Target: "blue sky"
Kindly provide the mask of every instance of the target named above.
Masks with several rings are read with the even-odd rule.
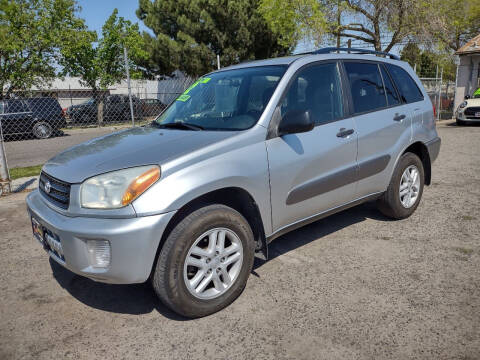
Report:
[[[101,28],[116,7],[119,11],[119,15],[126,19],[139,24],[141,30],[149,30],[143,24],[143,22],[138,19],[135,13],[138,7],[138,0],[79,0],[78,3],[82,9],[78,15],[85,20],[87,25],[92,30],[96,30],[99,35],[101,34]]]

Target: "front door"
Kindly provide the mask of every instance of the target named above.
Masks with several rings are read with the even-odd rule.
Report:
[[[290,225],[351,201],[354,195],[356,171],[357,138],[354,119],[345,117],[345,110],[338,65],[336,62],[323,62],[308,65],[298,71],[279,105],[282,117],[289,111],[302,110],[309,110],[315,122],[315,127],[311,132],[287,135],[270,139],[266,141],[270,175],[272,214],[272,224],[274,232]]]

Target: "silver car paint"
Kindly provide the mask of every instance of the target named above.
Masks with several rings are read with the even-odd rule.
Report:
[[[129,257],[138,246],[147,247],[152,255],[140,267],[131,269],[135,274],[98,275],[83,267],[78,247],[72,247],[66,256],[67,268],[100,281],[131,282],[146,280],[153,264],[154,245],[159,243],[163,230],[175,211],[197,197],[218,189],[236,187],[248,191],[259,208],[265,233],[267,237],[293,224],[368,195],[385,191],[397,161],[404,150],[411,144],[418,141],[425,143],[437,138],[431,103],[419,81],[409,66],[400,61],[360,55],[331,54],[289,57],[248,63],[229,67],[234,68],[280,64],[289,66],[255,127],[240,132],[206,131],[185,131],[144,127],[127,130],[90,141],[72,148],[56,156],[44,166],[44,171],[57,178],[72,183],[70,208],[62,211],[43,199],[37,189],[27,197],[27,204],[32,214],[46,226],[58,230],[66,240],[79,244],[83,239],[101,236],[111,241],[114,263],[128,255],[122,252],[129,248]],[[424,93],[424,101],[353,117],[319,126],[309,133],[295,134],[267,139],[268,129],[272,115],[290,79],[298,69],[311,62],[344,58],[387,62],[400,66],[410,73]],[[118,169],[155,163],[161,166],[161,179],[128,207],[114,210],[93,210],[81,208],[79,194],[80,183],[91,176]],[[309,199],[286,205],[288,195],[294,190],[359,164],[378,164],[378,156],[384,162],[388,158],[384,169],[367,178],[315,195]],[[334,136],[340,127],[354,128],[356,132],[347,139]],[[408,115],[401,124],[390,119],[397,111]],[[130,244],[121,232],[127,229],[130,237]],[[134,229],[144,221],[137,237]]]

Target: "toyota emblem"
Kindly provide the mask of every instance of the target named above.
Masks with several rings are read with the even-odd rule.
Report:
[[[44,189],[46,193],[50,193],[51,189],[51,185],[49,181],[47,180],[44,185]]]

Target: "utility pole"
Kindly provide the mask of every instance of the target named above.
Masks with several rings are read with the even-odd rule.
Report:
[[[2,115],[0,115],[0,196],[4,194],[10,193],[11,189],[10,179],[8,170],[5,150],[3,137],[2,122]]]
[[[217,53],[217,67],[219,71],[220,68],[220,57]]]
[[[336,43],[337,48],[340,48],[340,29],[341,19],[340,4],[340,0],[338,0],[337,3],[337,45]]]
[[[132,122],[132,125],[134,128],[135,124],[134,115],[132,99],[131,90],[130,77],[129,73],[128,58],[127,50],[125,44],[123,47],[124,53],[124,57],[126,72],[127,78],[128,94],[129,98],[130,110]]]

